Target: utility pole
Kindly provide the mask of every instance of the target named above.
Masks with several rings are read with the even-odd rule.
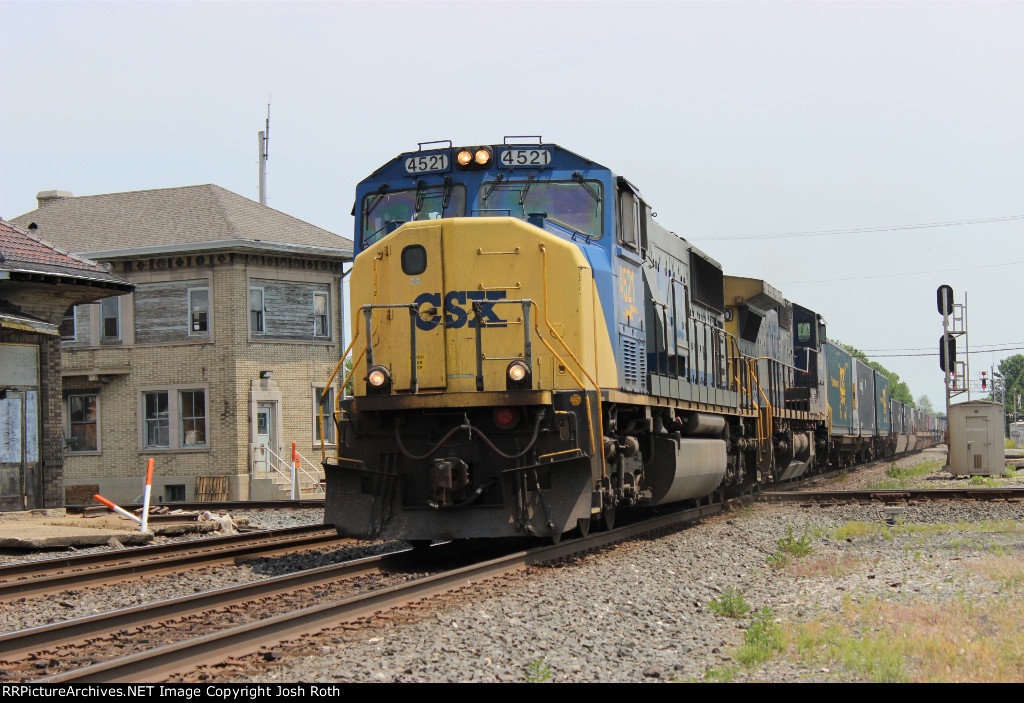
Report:
[[[266,125],[265,130],[258,132],[259,154],[259,203],[266,206],[266,163],[269,157],[269,134],[270,102],[268,98]]]

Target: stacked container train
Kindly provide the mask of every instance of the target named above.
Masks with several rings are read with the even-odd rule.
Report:
[[[356,255],[351,273],[352,344],[354,396],[340,401],[324,421],[337,423],[338,453],[324,458],[327,491],[325,520],[347,536],[421,540],[535,535],[557,540],[564,532],[614,524],[616,512],[625,508],[703,500],[789,479],[814,471],[922,448],[939,440],[942,428],[933,419],[889,399],[888,380],[827,339],[825,321],[817,312],[791,302],[763,280],[727,275],[711,256],[659,224],[637,187],[602,165],[553,144],[507,137],[504,144],[463,147],[433,141],[389,161],[358,185],[354,207]]]

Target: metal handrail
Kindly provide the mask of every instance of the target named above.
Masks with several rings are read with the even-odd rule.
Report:
[[[317,491],[320,492],[325,492],[321,484],[321,480],[319,477],[319,471],[315,476],[306,471],[301,465],[297,468],[313,481]],[[315,465],[296,450],[295,454],[303,461],[310,465],[311,467],[315,467]]]
[[[291,479],[290,476],[286,474],[267,458],[262,460],[255,460],[254,463],[261,462],[265,463],[272,469],[286,478],[290,483]],[[272,457],[276,458],[280,463],[285,461],[279,456],[267,445],[258,445],[259,448],[269,453]],[[269,474],[269,471],[264,472]]]
[[[313,481],[318,491],[322,491],[319,477],[312,475],[299,465],[294,468],[300,471]],[[290,487],[294,485],[291,475],[284,472],[272,464],[274,470],[284,477]],[[264,446],[263,448],[276,459],[283,464],[288,463],[271,449]],[[300,458],[304,458],[296,451]],[[307,463],[312,463],[307,461]]]

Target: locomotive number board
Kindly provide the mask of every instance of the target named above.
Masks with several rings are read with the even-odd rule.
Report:
[[[530,167],[545,166],[551,163],[552,158],[550,150],[540,149],[509,149],[501,152],[499,159],[500,164],[507,167]]]
[[[405,168],[408,173],[422,173],[438,171],[444,171],[448,169],[448,156],[442,153],[413,156],[405,160]]]

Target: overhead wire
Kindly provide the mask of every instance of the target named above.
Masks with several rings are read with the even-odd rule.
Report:
[[[1024,215],[1007,216],[943,222],[884,226],[831,230],[823,230],[753,235],[699,236],[686,238],[693,240],[748,240],[827,236],[921,229],[994,223],[1024,220]]]

